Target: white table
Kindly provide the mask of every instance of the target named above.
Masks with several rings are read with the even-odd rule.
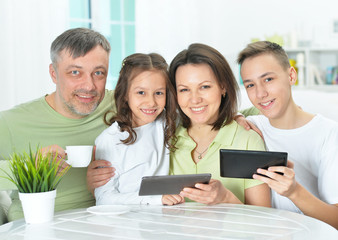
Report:
[[[224,204],[213,206],[209,206],[194,203],[172,206],[152,206],[132,205],[129,212],[119,215],[96,215],[88,212],[84,209],[78,209],[55,214],[53,222],[33,225],[25,224],[24,220],[19,220],[0,226],[0,239],[16,240],[23,239],[27,240],[48,239],[68,239],[77,240],[98,239],[102,240],[111,239],[200,239],[311,239],[338,239],[338,231],[324,222],[302,215],[285,211],[267,208],[243,205]]]

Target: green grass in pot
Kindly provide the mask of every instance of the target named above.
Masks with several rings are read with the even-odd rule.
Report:
[[[55,190],[57,186],[70,167],[68,166],[59,171],[59,166],[64,162],[57,160],[57,154],[42,154],[39,148],[37,150],[34,154],[30,147],[29,151],[29,155],[27,152],[19,153],[14,152],[10,157],[10,165],[11,175],[5,172],[8,177],[4,177],[15,184],[19,192],[24,193],[31,193],[46,192],[50,191]]]

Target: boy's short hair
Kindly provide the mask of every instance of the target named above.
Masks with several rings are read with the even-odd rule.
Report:
[[[264,54],[270,54],[274,56],[279,62],[281,66],[285,69],[291,68],[290,67],[290,65],[288,56],[283,48],[279,45],[275,43],[267,41],[259,41],[257,42],[251,43],[239,53],[237,60],[238,64],[242,64],[245,60],[245,59],[258,56]]]

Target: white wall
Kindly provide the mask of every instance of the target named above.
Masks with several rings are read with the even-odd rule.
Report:
[[[0,111],[10,108],[17,104],[31,100],[54,91],[55,86],[49,75],[48,68],[50,62],[49,53],[50,46],[55,37],[64,31],[68,25],[68,0],[63,0],[0,0],[0,30],[1,34],[0,41],[0,104]]]
[[[193,42],[199,42],[211,45],[217,49],[226,57],[233,69],[237,71],[235,61],[238,53],[252,38],[257,37],[264,41],[265,36],[270,36],[275,34],[288,35],[293,32],[299,40],[311,40],[313,46],[332,46],[338,48],[338,37],[331,34],[331,19],[338,19],[338,1],[332,0],[311,1],[307,0],[255,0],[136,0],[136,50],[140,52],[148,52],[155,51],[160,53],[170,62],[175,55]]]
[[[337,18],[338,1],[334,0],[309,1],[305,0],[285,0],[281,1],[271,0],[136,0],[136,51],[143,52],[159,52],[170,62],[175,55],[193,42],[201,42],[213,46],[225,55],[238,77],[238,72],[235,60],[238,53],[254,36],[263,39],[265,35],[286,34],[296,30],[299,39],[312,39],[313,45],[328,46],[338,48],[338,37],[331,34],[330,24],[333,18]],[[48,74],[49,56],[49,50],[51,42],[68,27],[69,17],[68,0],[0,0],[0,74],[0,111],[7,109],[15,105],[41,96],[54,91],[55,87]]]
[[[338,35],[332,34],[332,21],[338,18],[338,0],[332,0],[255,0],[136,0],[136,52],[157,52],[163,55],[169,63],[178,52],[187,48],[189,44],[196,42],[204,43],[212,46],[221,52],[227,59],[237,78],[239,73],[236,61],[237,54],[255,37],[265,41],[265,37],[277,34],[285,36],[285,44],[290,47],[293,41],[311,41],[311,47],[327,47],[338,49]],[[293,94],[295,100],[304,110],[314,113],[318,113],[338,121],[338,112],[333,110],[338,108],[338,88],[332,92],[318,91],[307,89],[294,89]],[[252,106],[242,88],[242,108]]]

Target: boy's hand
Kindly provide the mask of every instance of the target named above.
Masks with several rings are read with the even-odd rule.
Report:
[[[272,189],[279,194],[286,197],[291,198],[292,198],[292,196],[295,192],[297,185],[297,183],[295,179],[295,173],[293,169],[294,165],[291,161],[288,161],[287,167],[279,166],[277,166],[269,167],[268,170],[262,169],[258,169],[257,172],[264,175],[269,177],[266,177],[255,174],[254,173],[253,178],[259,180],[268,184],[271,189]],[[280,172],[284,174],[285,175],[282,175],[275,172]]]

